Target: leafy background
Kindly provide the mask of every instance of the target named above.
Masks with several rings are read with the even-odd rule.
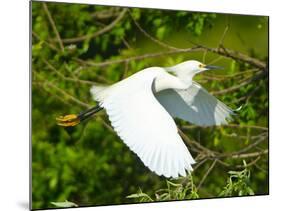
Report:
[[[32,209],[59,206],[82,206],[170,200],[268,194],[268,71],[266,66],[268,58],[268,17],[148,9],[57,3],[32,2]],[[234,109],[243,106],[229,126],[219,127],[198,127],[176,119],[182,136],[197,162],[194,166],[195,171],[187,177],[173,180],[158,176],[148,170],[134,153],[125,146],[112,129],[103,110],[89,121],[73,128],[65,129],[56,125],[55,118],[64,114],[77,113],[95,104],[90,95],[89,90],[93,82],[111,84],[131,75],[145,67],[156,66],[170,66],[189,59],[196,59],[205,63],[223,66],[225,70],[208,72],[198,75],[195,79],[221,100]],[[202,46],[195,51],[187,49],[198,45]],[[250,58],[263,65],[250,62],[244,58]],[[226,49],[234,50],[231,57]],[[238,52],[244,56],[237,58]],[[220,53],[213,51],[220,49]]]

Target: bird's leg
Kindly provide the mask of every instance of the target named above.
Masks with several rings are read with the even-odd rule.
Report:
[[[103,109],[103,108],[99,106],[96,106],[82,112],[78,115],[74,114],[64,115],[66,116],[61,116],[57,118],[56,118],[58,126],[59,125],[65,127],[69,127],[74,126],[87,119],[94,114]]]

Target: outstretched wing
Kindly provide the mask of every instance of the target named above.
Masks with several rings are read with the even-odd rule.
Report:
[[[218,125],[227,124],[227,119],[231,120],[231,115],[234,114],[233,110],[220,101],[216,98],[210,94],[202,86],[195,82],[186,90],[179,90],[169,89],[156,93],[156,97],[163,107],[169,112],[171,116],[176,117],[197,125],[203,126]]]
[[[94,96],[96,100],[100,100],[100,105],[105,108],[112,126],[119,136],[131,150],[137,154],[144,164],[146,166],[152,171],[159,175],[163,175],[166,177],[178,177],[179,175],[186,176],[186,170],[192,171],[191,164],[195,163],[191,155],[178,133],[176,125],[173,119],[169,114],[156,99],[152,91],[153,78],[141,83],[136,82],[130,83],[129,89],[124,83],[111,89],[108,95],[109,91],[107,91],[106,97],[101,97],[103,93],[99,93],[100,96]]]

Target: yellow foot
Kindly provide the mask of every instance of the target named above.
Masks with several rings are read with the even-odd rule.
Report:
[[[80,123],[80,120],[77,115],[73,114],[69,114],[69,115],[57,117],[56,120],[57,120],[57,124],[61,126],[66,127],[74,126]]]

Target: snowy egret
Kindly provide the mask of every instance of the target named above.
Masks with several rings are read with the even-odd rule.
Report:
[[[186,176],[186,171],[190,172],[193,170],[191,165],[195,163],[195,161],[178,133],[177,127],[172,117],[176,117],[201,126],[227,124],[227,120],[231,119],[233,110],[228,107],[209,93],[200,85],[192,80],[195,75],[201,72],[212,69],[221,69],[221,67],[206,65],[194,60],[190,60],[171,67],[151,67],[144,69],[121,81],[109,86],[92,86],[91,93],[99,105],[77,115],[71,114],[57,118],[58,124],[62,126],[73,126],[86,119],[103,108],[104,108],[114,129],[118,135],[131,150],[136,153],[144,164],[152,171],[159,175],[176,178],[180,176]]]

